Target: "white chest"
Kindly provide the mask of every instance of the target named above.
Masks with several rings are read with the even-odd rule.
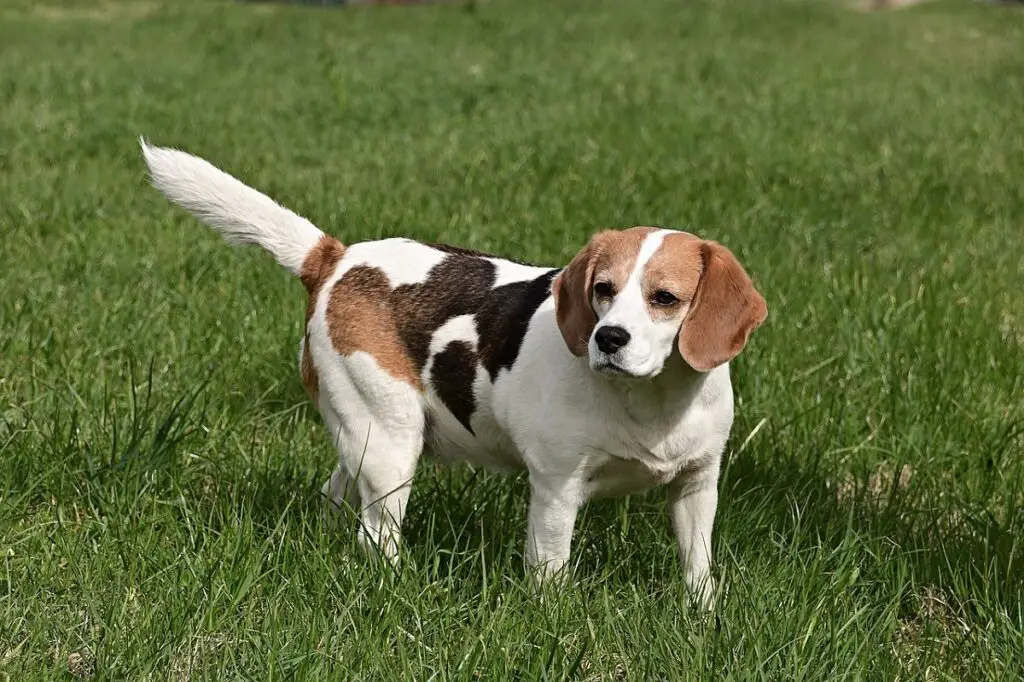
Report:
[[[583,497],[599,497],[638,493],[665,484],[688,472],[698,473],[718,463],[732,424],[732,394],[727,365],[702,376],[672,374],[652,381],[625,384],[597,379],[584,363],[544,363],[545,354],[536,350],[520,359],[516,367],[493,386],[481,376],[474,386],[477,408],[471,419],[472,433],[456,421],[441,402],[427,395],[428,443],[439,458],[488,468],[527,469],[542,480],[575,480]]]
[[[651,380],[632,383],[610,382],[595,378],[583,362],[557,373],[524,364],[521,375],[511,374],[512,382],[498,390],[498,421],[507,427],[532,474],[551,480],[577,480],[585,497],[638,493],[667,483],[688,472],[696,474],[718,464],[732,425],[733,409],[731,386],[727,364],[704,375],[676,371]],[[540,400],[519,400],[516,395],[539,395]]]
[[[646,429],[636,424],[631,428],[622,428],[626,424],[618,423],[618,433],[607,433],[607,442],[618,446],[603,448],[603,452],[587,456],[582,467],[585,474],[584,490],[588,496],[604,497],[638,493],[663,485],[688,474],[700,474],[710,465],[716,465],[725,445],[731,420],[728,415],[695,406],[676,423],[670,426],[653,423]]]

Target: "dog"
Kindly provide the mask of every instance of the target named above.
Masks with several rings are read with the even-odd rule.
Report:
[[[333,507],[349,506],[359,514],[358,544],[397,561],[402,524],[418,459],[426,446],[437,458],[494,469],[527,471],[530,489],[525,559],[539,581],[565,574],[577,512],[592,497],[640,493],[663,484],[688,588],[701,605],[711,607],[716,587],[709,571],[720,462],[735,415],[729,365],[767,315],[767,304],[736,257],[721,244],[678,231],[648,227],[598,231],[565,268],[538,267],[460,248],[395,238],[346,245],[288,209],[196,156],[140,141],[152,183],[166,197],[218,231],[228,242],[259,245],[302,281],[309,295],[298,362],[303,384],[320,411],[338,454],[338,464],[321,491]]]

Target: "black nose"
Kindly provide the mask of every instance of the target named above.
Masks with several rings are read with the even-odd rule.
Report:
[[[628,331],[621,327],[617,326],[603,326],[598,329],[595,334],[595,341],[599,349],[603,352],[609,354],[614,353],[624,346],[627,345],[631,337]]]

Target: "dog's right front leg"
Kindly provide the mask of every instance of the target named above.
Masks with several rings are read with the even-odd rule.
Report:
[[[531,476],[531,493],[528,516],[526,548],[526,564],[537,580],[544,581],[559,574],[569,559],[573,532],[581,501],[573,487],[567,483],[554,484],[550,481],[538,482]]]

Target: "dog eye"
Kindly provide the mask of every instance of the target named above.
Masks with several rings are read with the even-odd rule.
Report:
[[[593,288],[594,294],[599,298],[610,298],[614,296],[614,289],[610,283],[606,282],[597,282]]]
[[[654,295],[652,301],[659,306],[670,306],[678,303],[679,298],[668,292],[663,290],[659,290]]]

